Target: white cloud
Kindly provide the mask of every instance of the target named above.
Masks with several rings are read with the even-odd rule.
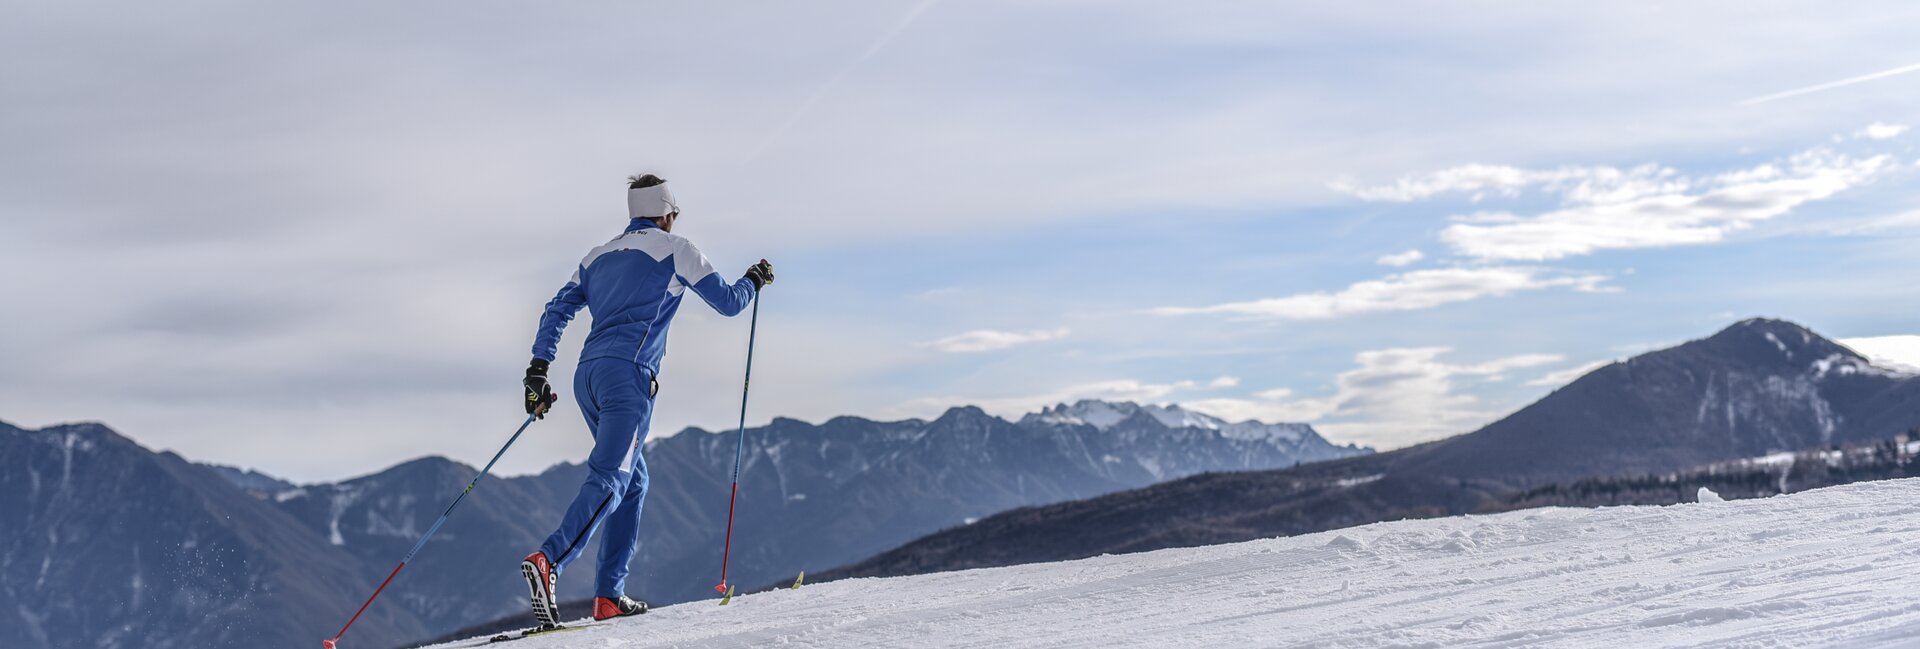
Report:
[[[1275,388],[1254,393],[1254,398],[1265,400],[1278,400],[1290,397],[1294,392],[1288,388]]]
[[[1119,379],[1081,384],[1035,394],[986,398],[932,397],[915,399],[893,409],[894,414],[924,417],[936,415],[948,408],[958,405],[975,405],[994,415],[1011,418],[1038,411],[1048,406],[1088,399],[1142,403],[1163,402],[1172,394],[1227,388],[1238,385],[1238,378],[1222,376],[1206,382],[1183,380],[1170,383],[1148,383],[1133,379]]]
[[[1686,181],[1675,169],[1653,165],[1644,165],[1625,170],[1607,166],[1582,167],[1570,166],[1547,170],[1530,170],[1500,165],[1468,164],[1425,174],[1401,178],[1390,185],[1365,187],[1346,182],[1334,183],[1333,189],[1370,201],[1411,202],[1448,194],[1466,194],[1477,202],[1491,196],[1516,197],[1531,186],[1566,195],[1572,200],[1591,201],[1621,200],[1628,197],[1685,190]]]
[[[1691,178],[1672,168],[1649,164],[1627,169],[1602,166],[1532,170],[1500,165],[1470,164],[1400,179],[1389,185],[1366,187],[1343,182],[1334,188],[1370,201],[1408,202],[1461,193],[1477,202],[1490,196],[1515,197],[1530,189],[1561,197],[1560,208],[1532,216],[1496,210],[1457,215],[1440,236],[1456,253],[1484,260],[1543,261],[1593,253],[1600,250],[1709,244],[1723,240],[1727,234],[1787,213],[1805,203],[1824,199],[1865,182],[1892,165],[1890,157],[1851,158],[1822,148],[1794,155],[1783,164],[1768,164],[1709,177]],[[1908,127],[1876,122],[1856,135],[1881,140],[1898,135]]]
[[[1024,344],[1057,340],[1067,337],[1071,332],[1066,327],[1048,330],[1035,330],[1023,332],[1017,332],[990,330],[975,330],[935,340],[924,344],[945,352],[956,353],[974,353],[1004,349]]]
[[[1259,319],[1308,320],[1330,319],[1372,313],[1426,309],[1452,303],[1506,295],[1517,291],[1564,287],[1582,291],[1599,292],[1611,290],[1601,285],[1608,277],[1591,274],[1569,274],[1538,267],[1485,267],[1420,270],[1355,283],[1337,293],[1319,292],[1202,307],[1161,307],[1150,312],[1159,315],[1227,314]]]
[[[1280,389],[1257,393],[1250,399],[1223,398],[1183,401],[1183,407],[1235,420],[1308,421],[1333,438],[1386,448],[1399,447],[1471,430],[1503,414],[1486,408],[1476,397],[1455,392],[1456,380],[1465,377],[1486,381],[1500,380],[1504,372],[1560,362],[1564,357],[1548,354],[1523,354],[1474,365],[1453,365],[1438,360],[1450,347],[1424,347],[1365,351],[1356,355],[1357,368],[1341,373],[1336,380],[1336,393],[1326,397],[1294,399],[1290,390]]]
[[[1888,155],[1857,159],[1821,149],[1794,155],[1784,166],[1769,164],[1695,181],[1679,179],[1659,184],[1629,183],[1607,188],[1582,184],[1567,193],[1568,206],[1533,217],[1503,215],[1490,224],[1483,215],[1474,223],[1457,223],[1443,230],[1441,238],[1459,254],[1485,260],[1553,260],[1605,250],[1709,244],[1721,241],[1727,234],[1782,215],[1807,202],[1824,199],[1865,182],[1891,164]],[[1689,185],[1700,189],[1689,193]]]
[[[1537,173],[1509,166],[1476,164],[1471,164],[1446,169],[1422,176],[1402,178],[1392,185],[1369,187],[1360,186],[1347,179],[1330,184],[1331,189],[1370,201],[1407,202],[1429,198],[1441,194],[1466,192],[1480,194],[1489,191],[1505,195],[1516,195],[1522,188],[1539,182]]]
[[[1425,257],[1424,253],[1418,249],[1414,249],[1399,253],[1386,255],[1377,259],[1377,263],[1384,265],[1398,267],[1403,267],[1419,261]]]
[[[1507,371],[1555,363],[1564,359],[1562,355],[1533,353],[1508,357],[1477,365],[1449,366],[1456,375],[1481,376],[1493,381],[1504,380]]]
[[[1892,335],[1894,336],[1862,337],[1839,339],[1838,342],[1865,356],[1876,366],[1903,372],[1920,373],[1920,335]]]
[[[1182,408],[1211,415],[1235,422],[1254,420],[1270,423],[1286,423],[1311,422],[1327,415],[1329,409],[1326,400],[1299,400],[1289,399],[1292,393],[1289,389],[1276,389],[1255,394],[1253,399],[1227,398],[1191,399],[1179,402]],[[1352,440],[1339,440],[1343,443]]]
[[[1908,125],[1896,124],[1889,124],[1876,121],[1853,134],[1855,138],[1882,140],[1891,139],[1897,137],[1910,129]]]
[[[1552,372],[1534,380],[1526,382],[1526,386],[1541,387],[1559,387],[1570,383],[1597,369],[1611,364],[1615,361],[1607,360],[1593,362],[1570,368]]]

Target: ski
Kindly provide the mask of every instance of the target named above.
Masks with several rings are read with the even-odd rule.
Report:
[[[597,626],[600,622],[583,622],[570,625],[544,626],[496,635],[482,642],[464,645],[469,648],[508,642],[551,634],[582,630],[590,627]]]

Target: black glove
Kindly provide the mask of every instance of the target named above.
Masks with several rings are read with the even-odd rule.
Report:
[[[768,261],[763,259],[746,271],[745,276],[753,282],[757,291],[774,281],[773,265]]]
[[[557,399],[557,395],[552,391],[547,379],[549,362],[535,357],[530,363],[523,381],[525,391],[524,404],[527,413],[543,419],[545,413]]]

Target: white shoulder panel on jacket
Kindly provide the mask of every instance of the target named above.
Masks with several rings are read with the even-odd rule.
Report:
[[[625,250],[634,250],[641,251],[657,261],[662,260],[673,253],[676,246],[674,239],[680,239],[656,229],[650,228],[626,233],[590,251],[580,264],[581,269],[591,267],[592,263],[600,257],[608,253]]]

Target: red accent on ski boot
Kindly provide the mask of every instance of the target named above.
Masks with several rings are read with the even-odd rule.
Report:
[[[521,569],[530,589],[530,602],[537,621],[544,627],[558,626],[560,622],[557,598],[555,594],[557,579],[547,558],[543,553],[538,551],[524,558]]]
[[[593,611],[593,617],[596,621],[642,614],[646,613],[649,607],[646,602],[635,600],[625,596],[620,596],[617,600],[604,597],[595,597]]]

